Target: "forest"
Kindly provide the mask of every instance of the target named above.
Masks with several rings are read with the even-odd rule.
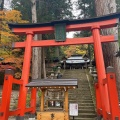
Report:
[[[120,12],[120,1],[118,0],[111,0],[106,0],[106,2],[103,1],[105,0],[98,1],[100,0],[45,0],[32,0],[28,2],[29,1],[21,0],[15,0],[9,1],[1,0],[0,7],[0,66],[1,64],[0,69],[1,72],[5,70],[7,64],[7,67],[11,67],[16,70],[15,75],[16,79],[21,77],[22,66],[23,62],[24,49],[12,49],[12,43],[16,41],[24,41],[26,37],[27,36],[20,36],[14,35],[11,31],[8,26],[8,23],[43,23],[57,20],[72,19],[85,19],[100,16],[117,12]],[[90,59],[94,59],[93,45],[89,45],[85,44],[87,45],[79,45],[67,46],[55,47],[37,48],[33,48],[33,56],[31,62],[32,62],[31,73],[32,78],[39,78],[43,77],[46,78],[45,62],[46,63],[53,63],[54,60],[57,59],[60,61],[65,57],[67,58],[71,56],[72,55],[83,55],[87,54]],[[109,44],[108,48],[104,43],[103,45],[104,57],[105,65],[107,66],[111,65],[114,66],[117,72],[119,74],[118,70],[120,65],[119,62],[118,58],[120,57],[116,58],[112,55],[116,52],[119,52],[119,46],[120,42],[119,41],[113,45]],[[52,34],[38,34],[40,35],[35,35],[34,39],[40,38],[39,39],[41,40],[54,39],[56,35]],[[84,37],[91,36],[91,32],[89,31],[77,31],[79,32],[74,32],[73,37]],[[102,30],[101,33],[104,34],[111,34],[111,30]],[[114,64],[117,58],[117,60],[119,65],[114,65],[113,62]],[[108,54],[109,48],[111,48],[113,52],[109,53]],[[117,30],[119,34],[119,40],[120,38],[120,33],[118,28]],[[8,8],[6,4],[10,4]],[[108,59],[110,59],[110,62],[108,63]],[[39,71],[39,73],[37,72],[35,71]],[[119,79],[120,75],[118,75]]]

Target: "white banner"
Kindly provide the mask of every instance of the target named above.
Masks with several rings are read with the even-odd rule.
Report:
[[[76,103],[70,103],[69,106],[69,115],[72,116],[78,116],[78,104]]]

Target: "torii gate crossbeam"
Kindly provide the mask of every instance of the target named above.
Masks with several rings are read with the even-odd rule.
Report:
[[[38,24],[9,24],[9,26],[15,34],[22,35],[27,35],[25,42],[17,42],[13,44],[14,49],[15,48],[25,48],[25,51],[23,65],[21,80],[20,79],[18,83],[17,81],[19,80],[14,79],[10,72],[7,72],[5,76],[5,80],[3,92],[2,97],[2,102],[0,108],[0,119],[3,120],[7,120],[9,116],[13,115],[17,115],[17,120],[24,120],[24,115],[26,112],[30,112],[32,116],[33,115],[35,114],[36,100],[36,90],[34,87],[32,90],[31,106],[30,108],[26,108],[26,102],[27,88],[25,87],[28,83],[30,68],[30,63],[31,57],[32,47],[57,46],[65,45],[82,44],[94,44],[94,48],[96,61],[97,70],[98,78],[98,83],[94,86],[96,86],[96,91],[97,115],[103,116],[104,120],[115,120],[120,119],[120,114],[118,98],[117,93],[116,84],[114,73],[109,70],[107,74],[106,74],[101,44],[103,42],[114,42],[116,39],[115,35],[101,36],[100,33],[100,29],[107,28],[116,27],[119,21],[120,15],[120,14],[111,14],[113,15],[104,16],[97,18],[88,19],[82,20],[68,20],[56,21],[48,23]],[[65,39],[67,40],[63,42],[57,42],[53,40],[49,40],[35,41],[33,39],[33,35],[39,33],[39,34],[50,33],[54,33],[55,29],[53,26],[57,24],[66,24],[66,31],[75,31],[88,30],[92,31],[92,35],[91,37],[81,38]],[[10,97],[11,92],[12,88],[10,86],[14,83],[19,84],[20,86],[20,90],[18,102],[18,109],[14,111],[9,111]],[[6,96],[3,94],[6,94],[6,89],[8,89],[9,87],[9,91],[8,91]],[[115,88],[112,92],[110,88]],[[114,91],[114,94],[110,94],[113,92]],[[113,97],[115,101],[112,99]]]

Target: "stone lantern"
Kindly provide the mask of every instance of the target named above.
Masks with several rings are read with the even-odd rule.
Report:
[[[87,62],[88,58],[86,54],[85,54],[83,58],[84,58],[85,64],[86,70],[87,68]]]

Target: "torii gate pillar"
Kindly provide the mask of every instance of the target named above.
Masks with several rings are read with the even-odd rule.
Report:
[[[36,102],[36,89],[34,88],[32,89],[31,102],[31,106],[30,108],[26,108],[26,104],[27,88],[25,87],[28,82],[29,78],[30,66],[32,47],[40,47],[69,45],[88,44],[94,44],[94,47],[96,62],[98,77],[98,82],[96,85],[97,108],[97,115],[103,116],[103,120],[120,120],[120,111],[119,107],[118,98],[116,87],[114,74],[112,73],[107,73],[107,76],[106,73],[103,58],[103,56],[101,44],[103,42],[115,42],[116,38],[115,35],[101,36],[100,33],[100,29],[115,27],[118,23],[120,16],[120,14],[114,14],[112,15],[104,16],[97,18],[88,19],[82,20],[75,20],[69,21],[71,20],[56,21],[48,23],[38,24],[9,24],[9,25],[14,33],[20,35],[27,35],[26,41],[22,42],[15,42],[13,45],[14,48],[25,48],[25,51],[23,65],[22,76],[20,80],[18,80],[14,79],[11,75],[10,78],[12,77],[13,79],[12,82],[9,78],[8,81],[11,84],[15,83],[20,85],[20,91],[18,105],[18,109],[14,111],[9,111],[9,101],[5,103],[3,102],[6,98],[4,94],[5,94],[5,90],[7,89],[6,85],[8,85],[6,81],[5,82],[4,90],[3,93],[2,102],[0,107],[0,120],[8,120],[9,115],[10,116],[17,116],[17,120],[24,120],[24,116],[26,112],[30,112],[33,116],[35,114]],[[69,32],[70,31],[92,30],[92,35],[91,37],[79,38],[65,39],[65,41],[45,40],[39,41],[34,41],[33,39],[33,35],[36,34],[54,33],[55,31],[55,26],[58,24],[62,24],[60,23],[64,24],[65,30]],[[114,95],[110,93],[113,93],[110,88],[114,88]],[[10,97],[10,92],[6,95],[10,100],[9,95]],[[115,102],[112,98],[113,98],[117,99],[116,100]],[[2,106],[4,106],[4,103],[6,107],[1,107]],[[8,114],[4,114],[7,112],[8,110]]]

